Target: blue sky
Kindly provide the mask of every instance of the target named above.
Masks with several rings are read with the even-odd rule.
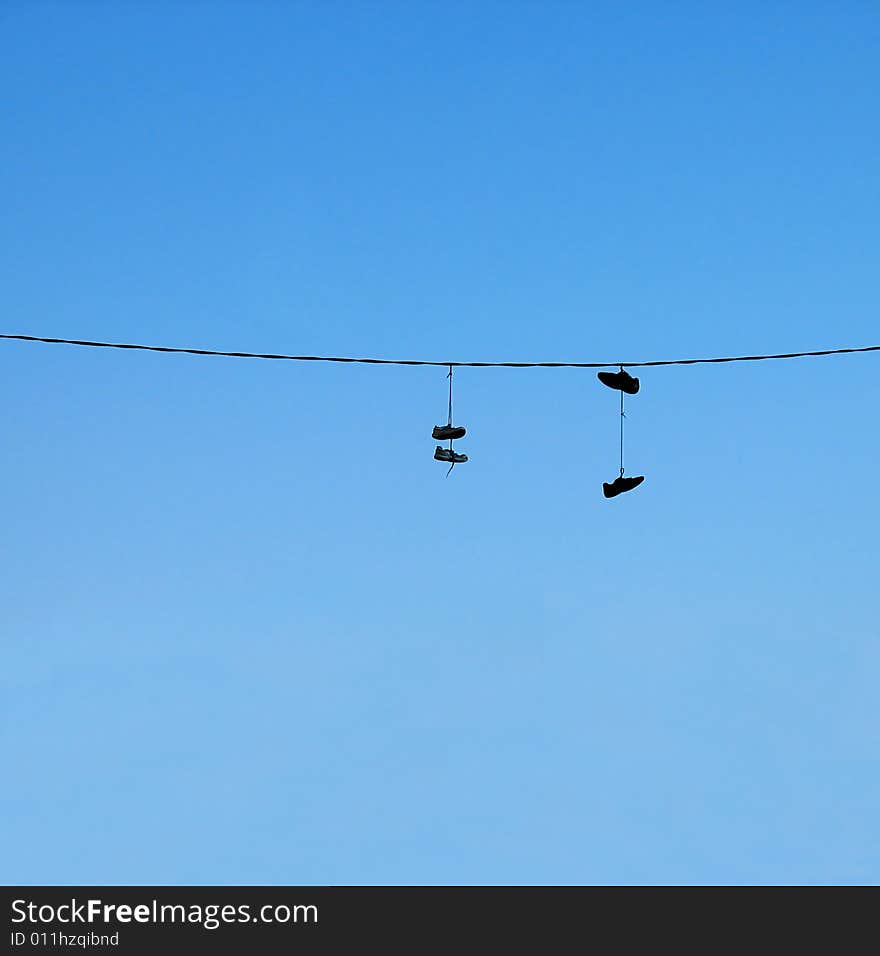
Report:
[[[444,370],[269,363],[1,343],[3,417],[0,729],[3,757],[1,881],[15,883],[880,883],[880,633],[877,622],[877,356],[644,370],[641,393],[628,403],[627,471],[648,476],[638,491],[606,502],[600,487],[617,473],[617,397],[585,370],[461,370],[455,402],[470,460],[445,481],[429,432],[446,414]],[[228,349],[471,360],[630,360],[879,344],[877,286],[879,11],[874,3],[502,3],[5,3],[0,14],[4,212],[0,222],[1,331]]]

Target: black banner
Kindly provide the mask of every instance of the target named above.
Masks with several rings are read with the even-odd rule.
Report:
[[[823,937],[838,950],[844,937],[869,921],[878,904],[877,890],[816,890],[524,887],[92,887],[4,887],[8,952],[26,954],[87,951],[113,953],[273,952],[396,952],[419,953],[441,947],[457,953],[515,947],[517,951],[646,950],[699,943],[714,949],[719,942],[747,945],[790,944],[793,936],[807,936],[815,946]]]

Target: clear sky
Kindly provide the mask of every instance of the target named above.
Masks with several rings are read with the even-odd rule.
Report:
[[[456,405],[470,460],[445,481],[429,431],[446,416],[445,370],[266,363],[0,342],[2,417],[0,881],[16,883],[880,883],[880,626],[878,622],[878,354],[647,370],[628,408],[627,472],[648,476],[637,491],[606,502],[600,485],[617,474],[617,396],[584,370],[461,370]],[[878,344],[880,10],[875,2],[610,3],[51,3],[8,0],[0,6],[1,331],[226,349],[441,359],[618,361]]]

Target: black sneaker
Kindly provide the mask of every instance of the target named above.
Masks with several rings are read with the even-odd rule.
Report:
[[[623,369],[618,372],[611,372],[601,371],[597,373],[598,379],[605,385],[613,389],[619,390],[632,395],[638,393],[639,389],[639,379],[632,376]]]
[[[437,446],[434,455],[435,460],[441,461],[453,464],[467,462],[469,457],[465,454],[456,452],[452,450]]]
[[[603,483],[603,493],[606,498],[611,498],[628,491],[632,490],[644,481],[644,476],[636,476],[628,477],[620,476],[610,483]]]
[[[448,424],[442,425],[434,426],[432,432],[432,439],[443,441],[451,439],[458,439],[464,437],[467,429],[463,426],[455,426]]]

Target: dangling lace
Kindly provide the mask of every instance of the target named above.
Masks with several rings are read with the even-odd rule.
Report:
[[[624,473],[624,423],[625,419],[624,404],[624,393],[622,389],[620,392],[620,477],[623,477]],[[623,366],[621,366],[621,371],[623,371]]]
[[[448,425],[451,427],[453,423],[453,366],[450,365],[447,377],[449,381],[448,419]]]
[[[450,364],[448,373],[449,387],[448,412],[448,424],[451,428],[453,424],[453,366]],[[445,477],[448,478],[455,464],[453,460]],[[449,451],[453,452],[453,439],[449,438]]]

